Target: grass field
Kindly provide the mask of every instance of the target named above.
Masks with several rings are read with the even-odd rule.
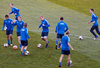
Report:
[[[86,4],[85,0],[79,1],[81,0],[76,0],[75,4],[73,1],[73,0],[66,1],[62,0],[41,0],[4,0],[0,0],[0,24],[1,22],[0,28],[2,27],[2,23],[4,18],[4,15],[10,12],[10,8],[9,5],[12,1],[14,3],[16,7],[17,7],[21,10],[20,12],[22,16],[24,21],[28,23],[29,34],[31,38],[31,39],[29,42],[29,46],[28,50],[30,51],[30,55],[28,56],[23,56],[25,57],[20,56],[20,49],[16,51],[13,50],[12,47],[6,48],[3,47],[3,44],[7,42],[6,39],[5,31],[0,31],[0,50],[1,54],[0,55],[0,60],[3,62],[0,62],[0,68],[48,68],[58,68],[58,60],[60,56],[60,50],[55,50],[55,44],[56,34],[54,34],[56,24],[59,22],[59,17],[63,16],[65,19],[64,21],[67,23],[70,29],[72,35],[81,35],[86,36],[93,37],[89,30],[92,25],[93,24],[89,25],[86,23],[91,19],[89,15],[88,17],[88,9],[92,7],[91,6],[93,2],[93,0],[86,0],[86,1],[91,3],[87,4]],[[72,52],[73,67],[71,68],[100,68],[100,58],[99,60],[100,54],[99,55],[100,50],[100,44],[99,40],[94,41],[94,40],[86,38],[84,40],[80,41],[79,42],[78,37],[72,36],[70,36],[72,45],[75,49],[76,50]],[[43,15],[50,23],[51,24],[49,38],[48,36],[50,43],[50,47],[47,49],[44,48],[45,46],[40,49],[36,48],[38,43],[42,43],[42,45],[46,45],[45,44],[40,38],[40,34],[41,28],[38,32],[37,30],[38,26],[40,23],[39,16],[40,16]],[[96,8],[96,13],[99,17],[100,16],[98,12],[99,12],[99,0],[98,0],[94,3],[95,4],[93,8],[97,7]],[[16,32],[14,29],[14,36],[13,34],[14,40],[14,44],[17,45],[18,45],[16,34]],[[62,64],[63,66],[62,68],[68,67],[67,66],[66,57],[65,57]],[[62,3],[70,3],[67,5],[62,5]],[[14,16],[13,15],[9,16],[13,19],[14,19]],[[83,10],[79,9],[82,8]],[[69,4],[72,3],[71,5]],[[78,5],[76,4],[79,3]],[[86,5],[83,5],[84,4]]]

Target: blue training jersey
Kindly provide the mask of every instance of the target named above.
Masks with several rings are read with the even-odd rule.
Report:
[[[15,15],[16,17],[21,16],[19,12],[21,10],[17,9],[19,8],[13,7],[11,12],[10,13],[10,14],[14,13],[15,14],[16,13],[18,15]]]
[[[20,31],[23,27],[24,22],[22,21],[18,21],[18,20],[13,24],[18,26],[17,27],[16,30],[17,28],[17,32],[21,32]]]
[[[48,21],[44,19],[45,20],[41,21],[41,23],[39,27],[40,29],[42,26],[42,32],[49,32],[49,29],[50,25]],[[44,23],[44,27],[43,25]]]
[[[28,34],[28,29],[26,28],[22,28],[21,31],[21,40],[26,41],[28,37],[29,38],[30,38]]]
[[[63,36],[61,40],[62,44],[62,48],[61,49],[66,51],[70,50],[68,44],[70,42],[70,38],[67,36]]]
[[[95,23],[93,23],[93,26],[98,26],[98,20],[97,22],[98,18],[93,12],[92,17],[92,18],[91,22],[95,21]]]
[[[58,33],[56,34],[64,34],[64,32],[65,32],[69,29],[66,23],[62,21],[61,21],[58,23],[57,24],[55,31],[56,32]]]
[[[5,19],[3,23],[3,25],[2,29],[3,31],[6,24],[7,30],[13,30],[13,26],[14,28],[13,24],[10,23],[14,21],[13,20],[9,18],[8,20]]]

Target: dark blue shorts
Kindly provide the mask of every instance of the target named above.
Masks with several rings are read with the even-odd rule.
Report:
[[[60,39],[65,35],[63,34],[57,34],[57,38],[61,38]]]
[[[28,41],[27,40],[25,41],[21,40],[22,47],[23,46],[28,46]]]
[[[6,30],[6,35],[8,35],[13,34],[13,30]]]
[[[65,50],[61,50],[61,54],[68,55],[70,54],[70,50],[66,51]]]
[[[17,32],[17,37],[20,36],[20,32]]]
[[[18,17],[15,17],[15,20],[18,20]]]
[[[47,37],[48,36],[48,32],[42,32],[41,35],[41,37]]]

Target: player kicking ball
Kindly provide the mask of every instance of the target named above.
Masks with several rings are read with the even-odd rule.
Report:
[[[73,51],[74,50],[71,45],[70,42],[70,38],[68,37],[70,32],[68,31],[67,31],[65,36],[63,36],[61,40],[62,44],[61,51],[61,56],[59,60],[59,67],[61,67],[61,63],[64,56],[65,55],[69,56],[68,57],[68,66],[71,66],[70,61],[70,47]]]
[[[59,19],[62,20],[58,23],[57,24],[55,31],[57,35],[56,44],[56,49],[60,49],[61,44],[61,40],[60,42],[61,38],[65,35],[64,34],[68,29],[68,28],[67,24],[63,21],[65,19],[62,17]],[[59,45],[58,47],[58,43],[60,41]]]
[[[46,43],[46,47],[47,49],[49,45],[48,44],[49,42],[47,38],[49,31],[49,29],[50,25],[46,19],[45,20],[43,16],[41,16],[40,19],[41,19],[41,23],[39,27],[38,28],[38,29],[42,27],[41,39],[45,41]]]
[[[13,13],[15,16],[15,20],[18,20],[18,17],[21,16],[19,12],[20,10],[18,8],[14,7],[14,4],[12,3],[11,2],[10,6],[12,9],[12,10],[9,14],[9,15]]]
[[[13,20],[8,17],[10,16],[6,15],[5,14],[5,18],[2,29],[3,31],[6,24],[7,30],[6,28],[6,33],[8,42],[9,43],[7,44],[12,46],[13,45],[12,42],[13,37],[12,39],[13,29]],[[11,44],[10,42],[11,39]]]
[[[22,57],[25,52],[28,46],[28,42],[27,38],[30,39],[29,35],[28,34],[27,23],[24,23],[24,25],[22,29],[21,30],[21,45],[22,43],[21,53]]]
[[[22,46],[21,44],[20,37],[20,32],[23,27],[24,21],[23,22],[20,16],[19,16],[17,21],[15,21],[14,26],[18,26],[17,27],[16,29],[18,30],[16,30],[17,34],[18,41],[20,45],[20,50]]]
[[[96,30],[96,32],[100,35],[99,27],[98,24],[99,26],[97,19],[98,21],[98,17],[94,14],[94,9],[90,9],[90,13],[92,14],[92,19],[89,23],[88,21],[88,24],[93,23],[93,25],[90,30],[90,31],[94,36],[95,37],[94,40],[95,40],[99,37],[95,34],[94,30]]]

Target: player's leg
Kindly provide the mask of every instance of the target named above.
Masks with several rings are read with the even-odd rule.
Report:
[[[44,42],[45,41],[44,36],[44,32],[42,32],[41,34],[41,38]]]
[[[91,27],[90,32],[96,37],[94,38],[98,38],[98,37],[95,33],[94,31],[95,27],[96,26],[92,26],[92,29]]]
[[[50,46],[48,44],[49,42],[47,38],[47,36],[44,36],[44,39],[46,43],[46,48]]]
[[[72,66],[70,62],[70,54],[66,56],[68,56],[68,66]]]
[[[22,45],[21,51],[21,55],[23,55],[24,45]]]
[[[61,63],[64,56],[64,54],[61,54],[59,61],[59,67],[61,67]]]
[[[11,29],[10,34],[11,46],[12,46],[13,37],[12,39],[12,37],[13,31]]]
[[[56,43],[56,49],[58,49],[58,41],[59,43],[60,34],[57,34]]]
[[[62,48],[61,47],[61,40],[64,35],[65,34],[61,34],[60,36],[60,40],[58,49]]]
[[[28,41],[26,41],[28,40],[24,41],[24,47],[25,45],[23,52],[24,53],[25,53],[28,46]]]
[[[10,40],[9,37],[10,39],[9,35],[9,33],[10,35],[9,30],[6,30],[7,39],[8,41],[8,45],[10,45]]]
[[[96,32],[100,35],[99,27],[97,25],[96,28]]]
[[[21,43],[20,36],[20,32],[17,32],[18,43],[20,44],[20,50],[22,46]]]

